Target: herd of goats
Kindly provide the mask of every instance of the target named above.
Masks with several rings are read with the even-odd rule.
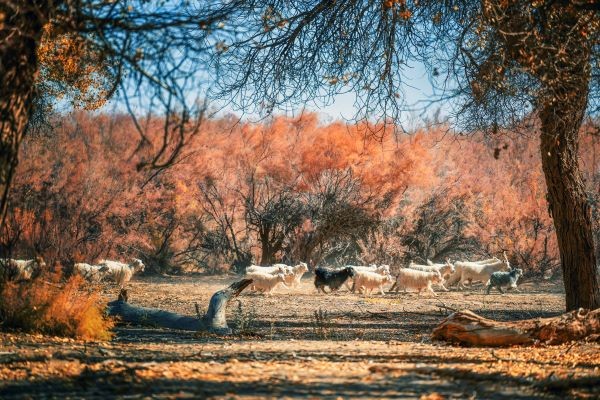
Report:
[[[433,285],[438,286],[441,290],[448,291],[448,286],[457,285],[459,289],[478,281],[486,284],[488,295],[493,287],[504,293],[502,288],[518,290],[517,283],[523,272],[520,268],[512,268],[505,253],[502,260],[495,258],[478,261],[457,261],[453,263],[448,260],[444,263],[434,263],[428,260],[426,266],[410,262],[407,267],[395,270],[393,276],[389,265],[374,265],[364,266],[350,265],[340,268],[317,267],[314,271],[314,284],[318,292],[328,293],[324,288],[329,288],[329,293],[337,290],[345,284],[350,291],[368,295],[378,289],[383,296],[386,284],[392,284],[390,291],[415,290],[420,294],[424,289],[434,295]],[[250,265],[246,270],[246,277],[253,280],[249,289],[269,296],[277,286],[294,287],[299,284],[303,275],[309,271],[306,263],[301,262],[294,266],[283,264],[275,264],[271,266]],[[135,258],[129,263],[101,259],[97,264],[75,263],[73,271],[92,283],[105,279],[111,279],[122,289],[129,282],[134,274],[144,271],[143,261]],[[28,280],[39,270],[45,268],[46,264],[40,256],[30,260],[19,260],[9,259],[0,261],[0,272],[13,277],[17,280]]]
[[[387,284],[393,284],[389,290],[397,292],[402,288],[405,293],[407,289],[416,290],[420,295],[423,289],[436,296],[433,285],[439,286],[441,290],[448,291],[447,286],[458,285],[458,289],[463,289],[466,283],[471,284],[479,281],[485,283],[488,295],[493,287],[504,293],[502,288],[518,290],[517,283],[523,272],[520,268],[512,268],[505,253],[502,260],[495,258],[478,261],[457,261],[453,263],[448,260],[444,263],[434,263],[428,260],[426,266],[410,262],[406,268],[400,268],[392,274],[389,265],[373,265],[366,266],[348,265],[342,268],[335,268],[317,267],[314,271],[314,285],[318,292],[327,293],[326,288],[331,292],[336,291],[344,285],[352,292],[358,292],[369,296],[374,290],[379,290],[381,295],[385,295],[384,288]],[[308,270],[306,263],[301,262],[293,267],[285,264],[277,264],[267,267],[252,265],[246,269],[246,277],[252,279],[251,289],[269,295],[278,286],[294,287],[298,285],[302,277]]]

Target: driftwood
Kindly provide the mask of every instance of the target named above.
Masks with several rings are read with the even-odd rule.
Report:
[[[442,321],[433,331],[432,336],[434,340],[439,340],[466,345],[479,346],[502,347],[514,345],[526,345],[538,342],[549,344],[559,344],[575,340],[598,340],[600,336],[600,308],[592,311],[580,309],[552,318],[543,318],[506,322],[501,322],[485,318],[467,310],[455,312]]]
[[[174,329],[196,331],[207,331],[220,334],[230,334],[232,330],[228,327],[225,315],[226,306],[230,300],[240,294],[252,281],[251,279],[243,279],[232,284],[228,287],[213,294],[210,300],[207,312],[200,319],[196,316],[187,316],[154,308],[149,308],[131,305],[127,301],[127,296],[126,292],[120,294],[118,300],[108,303],[107,311],[109,315],[119,317],[120,321],[138,325],[144,325]]]

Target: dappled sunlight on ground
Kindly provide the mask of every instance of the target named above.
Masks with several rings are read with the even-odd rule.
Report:
[[[291,290],[280,288],[271,298],[244,292],[228,309],[228,320],[243,330],[230,337],[150,328],[120,326],[113,341],[93,343],[35,335],[0,334],[0,397],[4,399],[27,397],[64,397],[151,396],[161,398],[186,397],[247,398],[271,396],[277,397],[386,398],[485,398],[504,399],[600,395],[600,348],[598,344],[575,343],[558,346],[517,347],[508,349],[465,348],[430,342],[430,330],[453,309],[466,308],[492,318],[507,320],[557,315],[563,310],[563,295],[559,286],[548,283],[541,285],[525,284],[520,288],[525,292],[485,296],[479,287],[463,292],[439,293],[438,297],[401,293],[364,297],[343,291],[330,295],[317,295],[309,278],[298,288]],[[234,277],[139,278],[130,283],[130,303],[194,315],[194,302],[205,308],[212,293],[233,281]],[[117,290],[106,285],[104,294],[110,298]]]

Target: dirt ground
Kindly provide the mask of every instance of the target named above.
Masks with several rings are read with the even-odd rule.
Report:
[[[558,346],[517,347],[508,349],[466,348],[431,342],[431,329],[454,309],[469,309],[490,318],[508,320],[553,316],[562,313],[564,297],[560,284],[522,284],[520,293],[483,295],[481,286],[462,292],[439,293],[438,297],[408,293],[377,295],[365,297],[343,291],[330,295],[317,294],[308,276],[297,289],[280,289],[270,297],[245,292],[229,306],[228,319],[236,334],[228,337],[152,328],[118,326],[111,342],[87,342],[36,335],[0,333],[0,399],[33,398],[294,398],[509,399],[549,398],[600,398],[600,344],[574,343]],[[204,277],[136,278],[129,285],[130,303],[195,315],[195,303],[204,308],[212,293],[230,284],[236,277]],[[117,291],[112,285],[103,288],[107,300],[114,300]]]

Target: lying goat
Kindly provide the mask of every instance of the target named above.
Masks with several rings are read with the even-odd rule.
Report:
[[[315,279],[314,283],[317,291],[322,291],[323,293],[327,293],[324,289],[326,285],[331,291],[338,290],[347,280],[355,275],[355,270],[351,267],[346,267],[342,269],[336,270],[331,269],[322,267],[315,268]]]

